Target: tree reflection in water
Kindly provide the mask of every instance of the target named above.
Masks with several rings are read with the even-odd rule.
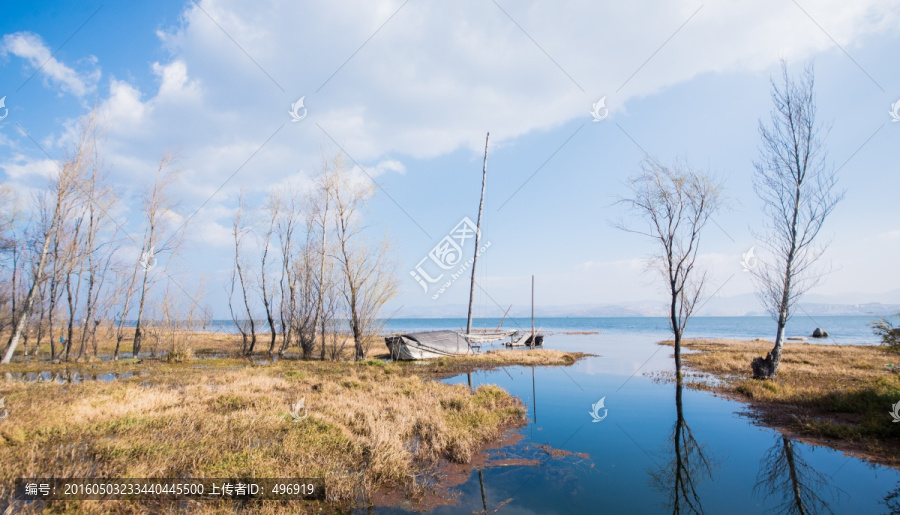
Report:
[[[804,458],[800,449],[795,446],[792,440],[782,435],[778,435],[774,444],[767,452],[761,462],[754,493],[758,494],[762,493],[764,497],[779,495],[782,501],[775,509],[777,513],[806,515],[810,514],[833,513],[825,499],[827,497],[836,497],[841,491],[829,482],[828,476],[815,470]]]
[[[713,477],[713,471],[717,466],[715,460],[709,458],[705,452],[702,445],[698,443],[684,418],[682,403],[683,384],[678,380],[676,386],[676,421],[672,430],[672,442],[666,445],[666,462],[650,471],[651,485],[663,492],[670,492],[667,504],[673,514],[690,513],[704,513],[697,489],[700,482]]]

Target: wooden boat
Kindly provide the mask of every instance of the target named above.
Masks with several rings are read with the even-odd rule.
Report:
[[[505,342],[504,345],[508,347],[535,347],[543,345],[544,335],[542,334],[534,334],[534,345],[532,345],[532,333],[528,332],[524,332],[516,335],[518,337],[513,337],[509,342]]]

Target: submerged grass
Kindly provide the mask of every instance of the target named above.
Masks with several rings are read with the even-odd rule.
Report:
[[[781,363],[776,377],[770,380],[753,380],[750,368],[750,360],[771,350],[772,343],[766,341],[710,340],[687,340],[684,347],[692,351],[682,356],[690,367],[714,375],[723,380],[715,385],[693,383],[697,387],[718,391],[751,401],[764,421],[816,443],[822,443],[900,469],[900,424],[893,423],[892,406],[900,400],[900,377],[897,354],[879,346],[837,345],[805,343],[785,343]]]
[[[356,362],[281,361],[261,366],[242,358],[192,359],[189,353],[172,360],[119,361],[77,365],[94,373],[131,372],[136,375],[115,381],[79,383],[0,381],[0,397],[5,397],[9,415],[0,426],[0,499],[8,499],[16,477],[325,477],[328,500],[321,502],[265,502],[253,507],[254,512],[289,512],[343,509],[369,504],[375,493],[385,489],[399,491],[408,499],[423,495],[437,466],[443,463],[468,463],[483,445],[524,422],[525,411],[520,401],[494,385],[483,385],[473,391],[461,385],[450,385],[432,380],[440,370],[500,364],[572,364],[580,356],[556,351],[488,353],[474,358],[451,358],[440,364],[419,365],[372,360]],[[14,504],[15,512],[35,511],[100,513],[113,512],[150,513],[184,511],[216,513],[238,508],[213,502],[151,503],[80,501],[45,506]],[[305,416],[297,421],[289,414],[291,404],[305,398]],[[12,372],[35,370],[35,363],[15,363],[5,370]],[[54,374],[73,366],[42,363],[39,368]]]

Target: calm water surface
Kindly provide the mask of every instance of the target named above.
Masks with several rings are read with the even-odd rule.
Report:
[[[440,513],[492,512],[500,507],[500,513],[672,513],[676,506],[686,513],[731,513],[798,512],[795,491],[800,495],[806,513],[892,513],[900,504],[889,497],[900,487],[900,473],[890,468],[870,465],[836,451],[784,439],[775,431],[755,425],[741,413],[746,405],[685,388],[680,394],[672,382],[654,382],[646,373],[674,370],[670,348],[654,344],[666,336],[664,319],[661,327],[646,319],[590,319],[607,321],[600,335],[553,335],[546,340],[546,347],[589,352],[600,355],[583,360],[571,367],[549,368],[514,367],[472,374],[474,384],[498,384],[528,405],[529,423],[518,431],[525,437],[515,445],[491,453],[498,456],[539,460],[539,466],[505,466],[473,471],[467,482],[454,489],[460,504],[435,510]],[[865,319],[837,321],[827,317],[818,322],[844,343],[865,342]],[[761,328],[742,320],[719,319],[706,325],[706,329],[717,328],[718,333],[703,335],[745,337]],[[588,459],[574,455],[552,458],[537,445],[588,455]],[[560,323],[543,325],[555,330],[597,330],[598,323],[586,324],[580,329]],[[600,409],[601,422],[592,422],[592,405],[603,397],[606,411]],[[403,513],[401,508],[379,508],[378,512]],[[446,380],[466,385],[465,375]],[[803,326],[802,335],[812,330]]]

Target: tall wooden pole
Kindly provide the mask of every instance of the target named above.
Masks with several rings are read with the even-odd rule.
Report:
[[[532,281],[531,304],[531,324],[532,328],[531,343],[531,348],[533,349],[535,345],[535,340],[534,317],[534,275],[532,275]]]
[[[481,195],[477,221],[477,226],[475,238],[475,248],[472,266],[468,311],[466,335],[472,334],[472,325],[473,307],[475,283],[477,259],[479,250],[481,233],[481,227],[486,187],[486,179],[488,151],[489,131],[486,136],[485,151],[483,169],[483,175]]]

